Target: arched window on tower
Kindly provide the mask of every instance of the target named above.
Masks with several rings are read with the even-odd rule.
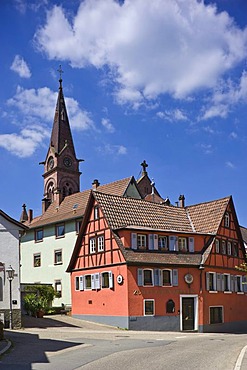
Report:
[[[73,188],[71,187],[71,183],[70,185],[67,181],[63,186],[62,189],[63,200],[66,196],[73,194]]]
[[[47,191],[47,198],[49,199],[51,203],[54,201],[54,185],[52,181],[48,186]]]

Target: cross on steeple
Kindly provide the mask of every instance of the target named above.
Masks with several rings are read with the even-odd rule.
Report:
[[[60,85],[61,88],[62,78],[62,73],[64,73],[64,70],[63,72],[62,68],[60,63],[59,68],[57,71],[59,72],[60,77],[59,81]]]
[[[142,174],[145,175],[147,174],[146,167],[147,169],[148,165],[145,160],[141,163],[141,165],[143,168]]]

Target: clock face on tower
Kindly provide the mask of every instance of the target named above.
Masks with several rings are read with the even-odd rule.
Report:
[[[72,161],[69,157],[65,157],[63,160],[63,162],[66,167],[70,167],[72,165]]]
[[[51,169],[54,167],[54,159],[51,157],[48,162],[48,168]]]

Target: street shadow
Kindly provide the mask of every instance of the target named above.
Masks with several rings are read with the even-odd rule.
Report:
[[[82,342],[68,342],[60,340],[46,339],[40,339],[37,334],[23,333],[19,331],[6,331],[5,334],[5,338],[12,342],[12,347],[5,354],[1,356],[0,361],[0,369],[32,369],[32,364],[37,363],[49,363],[48,356],[47,358],[46,352],[55,352],[74,347],[83,344]]]
[[[38,318],[26,315],[23,315],[22,318],[22,327],[27,328],[43,328],[45,329],[49,327],[79,327],[76,325],[74,325],[70,323],[52,319],[52,315],[51,317],[48,317]]]

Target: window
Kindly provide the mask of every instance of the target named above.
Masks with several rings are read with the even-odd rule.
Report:
[[[100,207],[96,206],[94,208],[94,220],[98,220],[99,218],[99,208]]]
[[[210,324],[224,323],[223,322],[223,307],[221,306],[217,307],[210,307]]]
[[[221,250],[222,254],[226,254],[226,241],[224,240],[222,240],[221,245]]]
[[[36,229],[35,232],[35,242],[38,242],[43,241],[43,230],[42,228],[40,229]]]
[[[146,249],[146,235],[142,234],[138,234],[137,237],[137,247],[140,249]]]
[[[76,234],[79,234],[80,229],[82,222],[82,220],[77,220],[76,223]]]
[[[228,212],[226,212],[224,218],[224,226],[227,228],[231,227],[230,226],[230,216]]]
[[[216,288],[216,273],[212,272],[207,272],[206,275],[206,289],[209,291],[214,291],[218,290]]]
[[[230,275],[228,274],[223,274],[223,289],[225,292],[229,292],[231,290],[230,287]]]
[[[178,240],[178,247],[179,251],[187,251],[187,238],[183,237],[179,237]]]
[[[55,266],[57,264],[62,264],[62,251],[61,249],[59,250],[55,250],[54,253],[54,262]]]
[[[232,245],[231,241],[228,241],[227,244],[227,254],[230,255],[232,254]]]
[[[33,266],[36,267],[40,267],[41,265],[41,254],[39,253],[35,254],[33,256]]]
[[[60,224],[56,225],[56,238],[60,238],[65,236],[65,224],[63,223],[64,224]]]
[[[104,250],[104,236],[99,236],[97,242],[98,240],[98,252],[103,252]]]
[[[84,280],[85,285],[85,289],[88,290],[92,288],[92,279],[91,275],[85,275]]]
[[[113,288],[113,276],[111,271],[109,272],[105,272],[101,273],[101,284],[102,288]]]
[[[243,290],[243,285],[241,284],[243,284],[242,280],[242,276],[236,276],[236,284],[235,291],[240,292],[244,291]]]
[[[62,297],[62,287],[61,280],[56,280],[55,283],[55,292],[57,293],[57,297],[59,298]]]
[[[220,243],[219,239],[215,239],[215,253],[220,253]]]
[[[158,239],[158,248],[161,250],[167,250],[168,248],[167,241],[167,237],[165,236],[159,236]]]
[[[166,313],[174,313],[175,311],[175,305],[174,301],[170,299],[170,300],[167,301],[166,306]]]
[[[78,291],[79,291],[79,276],[76,276],[75,279],[75,290]]]
[[[153,270],[150,270],[146,269],[144,270],[143,271],[143,285],[146,286],[153,286]]]
[[[235,243],[233,243],[233,256],[236,257],[238,256],[238,245],[235,241]]]
[[[172,285],[171,270],[162,270],[162,286],[170,286]]]
[[[144,316],[153,316],[154,314],[154,300],[150,300],[150,299],[148,300],[144,300]]]
[[[90,241],[90,254],[92,254],[96,252],[96,239],[95,238],[91,238]]]

